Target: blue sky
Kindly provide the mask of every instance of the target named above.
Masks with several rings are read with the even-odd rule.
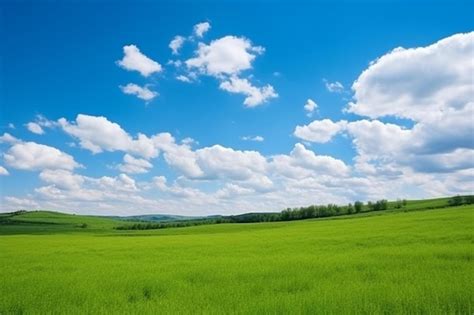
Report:
[[[313,203],[350,202],[359,199],[425,197],[472,192],[473,167],[472,56],[474,18],[473,1],[391,1],[383,2],[327,1],[308,3],[227,1],[223,3],[211,2],[100,3],[2,2],[1,7],[1,107],[0,126],[3,176],[0,176],[2,211],[24,208],[45,208],[82,213],[122,214],[151,212],[192,214],[235,213],[250,211],[271,211]],[[150,94],[141,98],[123,91],[128,84]],[[169,46],[175,36],[184,36],[183,44],[174,55]],[[311,113],[304,108],[309,99],[318,105]],[[124,47],[129,47],[130,64],[126,62]],[[138,134],[142,134],[145,145],[138,142]],[[202,35],[195,28],[200,22]],[[402,46],[406,51],[391,51]]]

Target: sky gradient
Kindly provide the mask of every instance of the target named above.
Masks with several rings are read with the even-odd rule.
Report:
[[[0,65],[0,212],[21,209],[46,209],[77,213],[116,215],[154,213],[193,215],[273,211],[310,204],[343,203],[378,199],[419,198],[474,193],[474,5],[472,1],[302,2],[298,4],[286,2],[152,2],[111,4],[106,2],[7,2],[0,4],[0,35],[2,39]]]

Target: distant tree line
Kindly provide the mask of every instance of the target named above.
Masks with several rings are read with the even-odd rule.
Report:
[[[200,220],[202,219],[188,220],[168,222],[141,222],[119,226],[114,229],[121,230],[144,230],[157,229],[170,228],[187,227],[201,225],[213,224],[224,223],[229,223],[225,220],[221,220],[221,218],[215,218],[211,219],[206,219]]]
[[[266,222],[287,221],[331,217],[336,216],[358,214],[364,212],[384,211],[390,209],[402,209],[407,205],[407,201],[402,199],[392,202],[383,199],[374,202],[370,201],[365,204],[358,200],[354,204],[350,203],[342,206],[333,204],[323,205],[313,205],[306,207],[292,208],[288,208],[278,213],[248,213],[239,215],[225,216],[218,216],[211,218],[189,220],[168,222],[141,222],[115,227],[119,230],[143,230],[168,228],[185,227],[209,224],[234,223],[245,223]],[[435,208],[441,208],[449,206],[457,206],[470,204],[474,204],[474,195],[468,196],[457,196],[450,198],[446,204],[442,204]]]
[[[457,195],[449,199],[448,202],[449,206],[454,206],[467,205],[474,204],[474,195],[461,196]]]

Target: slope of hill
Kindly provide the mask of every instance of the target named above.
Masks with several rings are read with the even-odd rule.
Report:
[[[203,217],[155,214],[118,217],[119,216],[93,216],[69,214],[42,210],[37,211],[20,211],[9,213],[0,213],[0,234],[38,233],[36,234],[67,232],[85,232],[89,231],[100,232],[118,232],[131,229],[143,229],[154,229],[159,226],[168,227],[184,227],[194,225],[221,223],[241,223],[275,221],[285,221],[305,219],[310,219],[315,217],[297,217],[286,220],[271,220],[281,213],[246,213],[237,215],[225,216],[218,215]],[[420,200],[396,201],[387,202],[387,208],[382,211],[374,211],[365,203],[361,213],[353,213],[348,216],[353,217],[379,215],[385,213],[415,211],[442,208],[452,205],[454,197],[442,198]],[[347,216],[345,206],[339,206],[342,212],[325,218],[334,218]],[[296,213],[300,213],[311,207],[291,209]],[[467,198],[473,199],[473,196],[462,196],[463,200]]]
[[[122,232],[111,229],[113,221],[97,221],[95,217],[88,221],[91,226],[80,230],[86,233],[54,232],[40,235],[9,235],[0,237],[0,314],[42,314],[46,313],[69,314],[154,314],[158,313],[171,314],[373,314],[472,314],[474,310],[473,232],[474,206],[470,205],[423,211],[387,211],[379,215],[353,215],[340,217],[336,220],[320,219],[280,222],[206,225],[186,228]],[[66,216],[42,212],[17,215],[16,222],[49,222],[49,226],[79,224],[88,219],[78,216]],[[105,228],[108,233],[96,233],[93,226]],[[11,227],[24,227],[20,224]]]
[[[87,216],[62,213],[50,211],[16,211],[18,212],[0,214],[0,234],[9,234],[32,233],[47,234],[57,232],[77,232],[94,231],[96,232],[110,230],[117,226],[127,224],[122,221],[109,218],[94,216]]]
[[[195,220],[204,218],[206,217],[200,216],[183,216],[179,215],[157,214],[147,214],[145,215],[122,216],[110,216],[106,218],[109,218],[127,221],[136,221],[159,222],[180,221],[189,220]]]

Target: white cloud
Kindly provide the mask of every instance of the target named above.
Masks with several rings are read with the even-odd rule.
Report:
[[[44,128],[53,128],[58,126],[57,122],[52,121],[40,114],[39,114],[35,116],[35,121],[27,123],[26,126],[29,131],[33,133],[41,135],[45,133]]]
[[[143,76],[147,77],[154,73],[158,73],[162,71],[162,66],[157,62],[153,60],[141,53],[137,46],[133,45],[127,45],[123,47],[124,55],[122,60],[117,61],[117,64],[123,68],[130,71],[137,71]]]
[[[344,86],[338,81],[333,82],[329,82],[326,80],[324,80],[326,88],[329,92],[338,93],[343,92],[344,90]]]
[[[193,178],[197,178],[203,176],[203,172],[197,164],[196,161],[196,156],[195,152],[191,150],[190,144],[176,144],[174,137],[168,133],[162,133],[156,135],[152,137],[155,147],[163,152],[164,158],[168,165],[175,169],[176,169],[183,173],[186,177]]]
[[[29,170],[60,169],[71,170],[81,166],[74,159],[73,157],[53,147],[32,142],[20,142],[13,145],[4,155],[4,159],[7,165],[16,169]]]
[[[244,37],[226,36],[215,40],[214,40],[208,45],[200,43],[196,53],[196,57],[186,60],[187,67],[191,69],[196,68],[201,72],[209,75],[218,77],[222,75],[236,75],[245,70],[250,69],[257,54],[261,54],[264,50],[263,47],[257,46],[252,46],[252,42]]]
[[[180,60],[168,60],[167,64],[170,65],[172,65],[177,68],[181,67],[183,64],[184,63]]]
[[[271,168],[277,173],[292,178],[299,178],[325,175],[338,177],[341,176],[347,176],[350,172],[350,168],[342,161],[329,156],[321,155],[316,155],[313,151],[306,149],[303,144],[297,143],[289,155],[277,155],[273,157]]]
[[[142,87],[136,84],[130,83],[129,83],[125,86],[120,86],[120,88],[124,94],[134,95],[141,99],[146,101],[150,101],[155,98],[159,94],[156,92],[151,90],[146,86]]]
[[[242,151],[224,147],[220,145],[216,145],[195,150],[197,163],[203,172],[203,177],[208,178],[227,178],[239,180],[246,180],[251,178],[256,173],[264,173],[267,166],[266,158],[256,151]]]
[[[188,145],[190,146],[194,144],[198,144],[198,143],[195,139],[188,137],[187,137],[181,140],[182,145],[183,144]]]
[[[118,167],[122,172],[130,174],[134,174],[147,173],[153,166],[151,163],[144,159],[139,159],[127,154],[123,157],[123,164],[120,164]]]
[[[457,34],[439,41],[429,46],[409,49],[397,48],[376,60],[364,71],[354,83],[352,87],[354,91],[354,101],[349,104],[348,111],[363,116],[374,118],[389,116],[401,117],[418,121],[424,120],[449,109],[460,110],[469,102],[473,102],[474,88],[472,81],[472,73],[474,73],[474,64],[471,59],[474,52],[474,32],[464,34]]]
[[[250,188],[246,188],[235,184],[229,183],[227,183],[224,187],[220,189],[215,193],[217,197],[226,199],[229,198],[234,198],[237,196],[242,196],[251,195],[255,193],[255,190]]]
[[[0,143],[5,143],[12,144],[21,142],[21,141],[8,133],[4,133],[1,137],[0,135]]]
[[[220,89],[227,91],[231,93],[236,93],[243,94],[247,96],[244,101],[244,104],[248,107],[254,107],[262,104],[266,102],[270,99],[278,97],[278,95],[270,84],[263,87],[256,87],[251,84],[247,79],[242,79],[235,77],[230,77],[228,81],[224,81],[219,85]]]
[[[53,128],[58,126],[57,122],[52,121],[40,114],[39,114],[35,116],[35,121],[27,123],[26,126],[29,131],[33,133],[41,135],[45,133],[44,128]]]
[[[9,175],[9,174],[8,170],[1,166],[0,167],[0,176],[5,176]]]
[[[35,201],[25,198],[19,198],[11,196],[8,196],[4,198],[6,202],[15,207],[18,209],[22,209],[24,208],[31,209],[36,208],[39,206],[38,205]]]
[[[333,136],[337,134],[345,129],[347,123],[346,121],[334,122],[328,119],[322,120],[316,120],[310,123],[309,125],[297,126],[294,131],[294,135],[299,138],[307,141],[321,143],[325,143],[331,140]]]
[[[317,111],[318,107],[317,103],[315,102],[311,99],[307,99],[306,104],[304,106],[305,111],[308,113],[308,117],[311,117],[314,111]]]
[[[64,131],[68,134],[78,139],[80,146],[94,153],[99,153],[103,151],[122,151],[138,155],[148,159],[158,155],[158,151],[150,138],[142,134],[140,134],[134,139],[124,130],[117,124],[110,121],[106,118],[101,116],[92,116],[80,114],[76,117],[76,122],[69,122],[63,118],[59,119],[58,122]]]
[[[193,151],[188,144],[177,144],[172,136],[166,132],[152,137],[155,144],[159,150],[163,151],[164,158],[168,165],[178,171],[187,178],[194,180],[234,180],[257,186],[268,185],[268,180],[263,178],[267,166],[267,162],[266,158],[256,151],[240,151],[218,145],[203,148]]]
[[[186,60],[187,74],[178,76],[177,79],[185,82],[196,81],[199,75],[208,75],[214,77],[220,81],[220,89],[233,93],[242,94],[246,96],[244,103],[247,107],[254,107],[262,104],[273,98],[279,97],[273,86],[268,84],[261,87],[256,87],[247,79],[238,77],[243,71],[251,69],[256,56],[264,53],[265,49],[260,46],[254,46],[250,40],[244,37],[240,37],[229,35],[214,40],[207,44],[200,42],[195,52],[195,56]]]
[[[296,165],[317,172],[317,174],[327,174],[333,176],[343,176],[349,174],[350,168],[342,161],[329,156],[317,155],[312,151],[305,148],[303,144],[297,143],[294,148],[291,152],[290,155],[293,160],[294,165]]]
[[[373,62],[359,77],[352,87],[355,93],[353,102],[349,104],[348,111],[360,115],[375,118],[389,116],[406,118],[412,120],[414,124],[412,128],[404,128],[398,125],[374,121],[361,120],[348,124],[348,131],[358,152],[359,165],[364,170],[393,175],[393,169],[397,169],[399,173],[414,172],[415,176],[433,173],[439,178],[443,174],[472,169],[474,165],[474,125],[471,120],[474,115],[474,88],[472,84],[474,41],[474,33],[452,35],[429,46],[409,49],[397,48]]]
[[[184,75],[179,75],[175,78],[178,80],[182,82],[184,82],[189,83],[193,81],[188,77]]]
[[[207,196],[202,192],[200,190],[189,187],[183,187],[175,182],[172,186],[167,184],[167,179],[163,176],[157,176],[152,179],[153,186],[162,192],[166,193],[174,197],[182,198],[187,199],[209,198],[211,196]]]
[[[264,141],[264,137],[260,136],[245,136],[241,137],[242,140],[247,141],[263,142]]]
[[[48,169],[42,171],[39,176],[41,180],[45,182],[50,184],[54,184],[57,188],[62,189],[69,190],[80,189],[81,185],[83,184],[84,180],[83,176],[75,174],[68,170],[58,169],[52,170]]]
[[[206,22],[201,22],[203,23],[199,23],[194,26],[194,33],[198,38],[202,38],[203,36],[211,27],[210,23]]]
[[[178,55],[179,53],[179,51],[183,45],[185,41],[185,38],[182,36],[176,35],[173,39],[169,44],[169,48],[172,50],[172,54],[174,55]]]
[[[111,177],[105,176],[98,179],[98,183],[100,187],[104,189],[111,190],[127,192],[136,192],[140,189],[137,188],[135,180],[125,174],[121,174],[117,177]]]
[[[30,122],[26,124],[27,129],[31,132],[37,134],[41,135],[44,134],[44,131],[40,125],[34,122]]]
[[[161,175],[145,182],[138,182],[124,174],[114,177],[91,178],[71,173],[73,169],[43,170],[39,178],[48,185],[36,189],[34,194],[19,200],[3,198],[0,208],[17,207],[20,203],[56,209],[93,209],[98,213],[113,213],[119,209],[128,212],[155,212],[201,214],[280,210],[284,208],[319,203],[344,203],[356,200],[411,198],[470,193],[474,190],[474,123],[474,105],[472,90],[466,83],[466,59],[472,50],[471,34],[463,34],[422,49],[430,62],[426,62],[418,49],[410,50],[417,62],[435,70],[430,78],[422,71],[415,71],[417,66],[406,61],[397,54],[408,50],[391,51],[388,55],[397,56],[397,68],[382,57],[372,64],[354,85],[355,97],[349,108],[356,114],[380,119],[361,119],[354,121],[317,120],[305,126],[297,126],[293,135],[307,141],[325,143],[341,132],[350,140],[356,153],[353,166],[332,156],[318,154],[298,142],[288,154],[265,156],[257,151],[242,151],[220,145],[216,145],[193,149],[190,140],[177,142],[170,133],[132,136],[118,125],[102,117],[79,115],[75,122],[59,121],[66,132],[79,140],[80,145],[94,152],[109,151],[122,151],[131,157],[127,160],[142,170],[149,170],[150,160],[160,153],[177,178],[169,182]],[[24,143],[8,134],[3,134],[0,141],[15,146]],[[221,73],[217,77],[222,83],[237,75]],[[392,117],[400,116],[412,120],[409,124]],[[441,66],[435,65],[436,60],[443,63],[443,72],[439,73]],[[383,120],[383,116],[391,116],[391,124]],[[402,86],[405,79],[415,83]],[[451,80],[445,79],[445,72],[451,74]],[[417,80],[426,81],[425,86]],[[436,89],[429,86],[434,82]]]

